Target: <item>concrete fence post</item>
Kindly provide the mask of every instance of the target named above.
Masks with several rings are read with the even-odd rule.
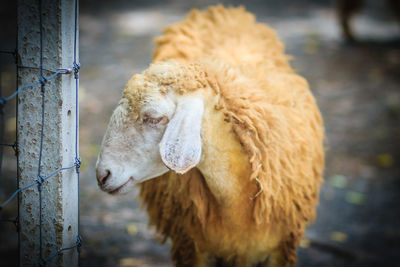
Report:
[[[75,82],[73,73],[58,76],[45,84],[45,119],[41,173],[45,176],[59,168],[73,165],[75,160]],[[78,233],[78,199],[77,174],[74,168],[60,172],[54,177],[43,182],[42,189],[42,258],[46,259],[62,248],[73,246],[76,242]],[[42,9],[43,57],[43,76],[51,75],[58,69],[72,67],[74,59],[74,0],[41,0]],[[37,179],[41,129],[41,90],[40,85],[22,91],[18,97],[18,109],[19,181],[20,188],[32,183]],[[39,20],[40,0],[18,0],[18,12],[17,16],[18,30],[18,85],[22,86],[37,81],[40,77],[40,25]],[[20,193],[19,197],[20,245],[20,266],[36,266],[40,261],[39,214],[39,196],[38,187],[36,185]],[[77,266],[78,260],[78,254],[76,248],[65,251],[46,264],[46,266]]]

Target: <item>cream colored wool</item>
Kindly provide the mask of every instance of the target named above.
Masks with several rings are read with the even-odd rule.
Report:
[[[223,204],[220,195],[198,169],[194,168],[183,175],[170,172],[142,184],[140,195],[149,214],[151,222],[165,239],[172,238],[172,256],[176,266],[213,265],[222,261],[235,266],[249,266],[260,263],[264,266],[292,266],[296,261],[296,247],[304,234],[305,225],[314,219],[324,162],[323,140],[324,136],[322,119],[314,98],[310,92],[306,81],[292,70],[284,53],[284,48],[273,30],[263,24],[256,23],[253,15],[240,8],[227,8],[216,6],[204,11],[193,10],[185,20],[166,28],[161,36],[155,40],[157,45],[154,55],[154,64],[143,75],[153,82],[157,81],[161,92],[171,90],[183,95],[203,90],[216,98],[213,108],[215,114],[222,114],[224,125],[220,133],[210,130],[212,134],[203,136],[203,146],[215,141],[222,144],[228,136],[232,136],[232,143],[238,142],[237,148],[233,143],[232,153],[227,160],[232,163],[232,172],[242,173],[238,180],[240,184],[229,196],[233,199],[228,206]],[[123,96],[135,106],[140,100],[141,90],[133,89],[128,84]],[[152,70],[164,65],[175,66],[172,71],[160,78]],[[231,177],[214,177],[222,184]]]

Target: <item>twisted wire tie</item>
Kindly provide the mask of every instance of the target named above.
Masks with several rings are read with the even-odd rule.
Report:
[[[82,242],[83,242],[82,238],[78,233],[76,244],[77,250],[79,254],[81,252]]]
[[[80,63],[74,62],[73,64],[73,68],[75,76],[75,79],[78,79],[79,77],[79,75]]]
[[[79,157],[80,158],[75,158],[75,162],[74,164],[76,167],[76,172],[79,173],[80,173],[80,168],[82,163],[82,159]]]
[[[39,187],[39,191],[41,191],[41,187],[44,181],[45,181],[43,177],[40,175],[38,175],[36,181]]]
[[[40,77],[39,81],[41,85],[43,85],[47,83],[48,79],[47,79],[42,75],[40,75]]]
[[[18,154],[18,142],[16,141],[11,145],[13,146],[11,146],[14,151],[16,157]]]

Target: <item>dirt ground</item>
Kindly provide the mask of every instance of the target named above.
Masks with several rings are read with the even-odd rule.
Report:
[[[292,66],[307,79],[323,114],[327,139],[325,182],[321,191],[317,219],[307,230],[306,238],[298,249],[300,266],[399,266],[400,234],[400,25],[389,19],[390,13],[384,7],[371,5],[354,20],[354,29],[360,42],[350,45],[342,40],[333,9],[328,1],[316,0],[288,1],[255,1],[246,1],[247,9],[256,14],[259,21],[267,23],[275,29],[292,57]],[[137,191],[121,197],[109,196],[98,189],[95,177],[94,166],[102,137],[113,109],[116,105],[127,80],[134,74],[148,68],[153,48],[152,38],[160,34],[162,27],[182,19],[192,7],[203,8],[218,1],[185,1],[181,0],[159,1],[137,1],[119,0],[115,2],[87,0],[81,1],[80,22],[80,59],[82,67],[80,85],[80,144],[83,161],[81,180],[81,226],[84,243],[80,266],[171,266],[168,245],[159,245],[152,229],[147,229],[147,214],[140,209],[140,202],[136,197]],[[13,226],[0,225],[0,266],[16,266],[17,236]],[[15,183],[15,162],[12,151],[5,150],[0,183],[0,201],[10,194]],[[1,82],[3,86],[14,86],[12,62],[4,55],[0,55],[3,62],[1,66]],[[13,139],[13,109],[7,108],[6,112],[7,138]],[[1,49],[14,49],[12,30],[7,30],[7,39],[1,41]],[[13,214],[11,205],[7,214]],[[222,1],[226,4],[239,2]]]

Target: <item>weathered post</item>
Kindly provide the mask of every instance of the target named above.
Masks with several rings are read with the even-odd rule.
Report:
[[[21,188],[34,182],[38,178],[42,122],[42,97],[45,96],[44,106],[43,145],[39,176],[44,177],[62,167],[73,166],[75,159],[75,124],[77,116],[75,109],[75,86],[74,73],[61,75],[40,85],[22,91],[18,97],[18,120],[19,168],[19,187]],[[41,189],[41,217],[40,212],[39,185],[36,185],[20,193],[19,219],[20,223],[20,266],[37,266],[43,259],[47,259],[62,248],[70,247],[76,244],[78,232],[78,199],[77,174],[74,167],[60,172],[50,179],[42,182]],[[74,24],[75,6],[73,0],[18,0],[18,54],[20,59],[18,71],[18,85],[22,86],[40,80],[40,54],[42,54],[42,76],[48,76],[58,69],[72,67],[74,60]],[[77,266],[78,260],[78,254],[76,249],[69,249],[64,251],[46,264],[46,266]]]

